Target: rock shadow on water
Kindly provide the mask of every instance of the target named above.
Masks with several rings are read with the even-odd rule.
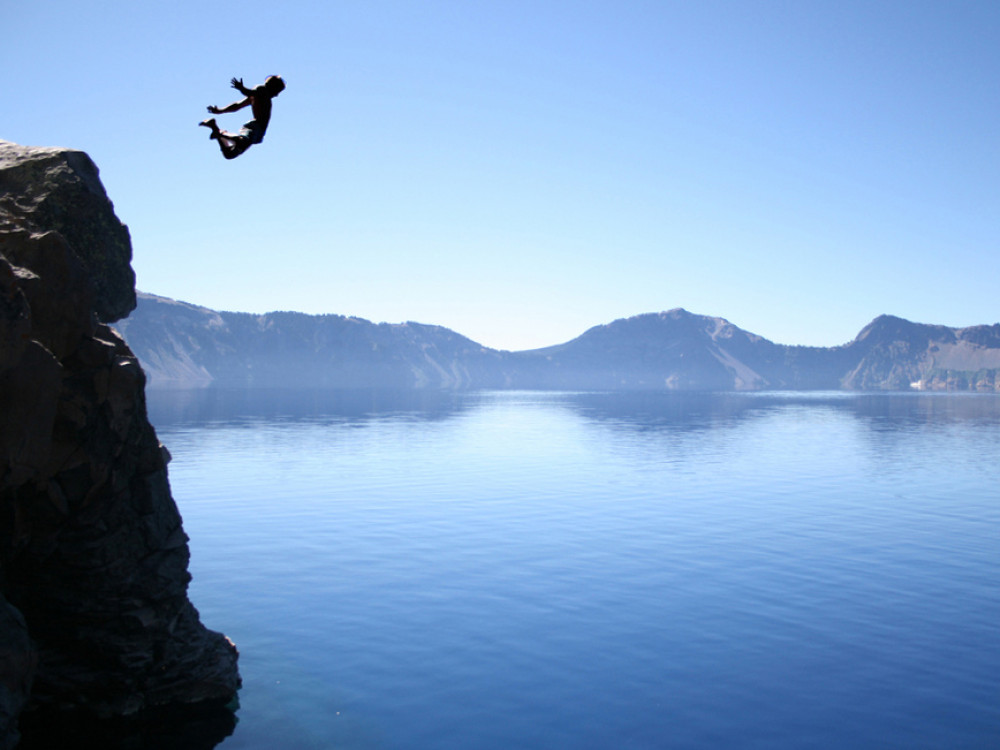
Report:
[[[78,750],[212,750],[233,735],[239,720],[231,705],[206,704],[194,706],[175,706],[145,711],[138,717],[102,719],[81,712],[29,711],[21,716],[20,726],[22,737],[16,750],[52,750],[56,748],[74,748]]]

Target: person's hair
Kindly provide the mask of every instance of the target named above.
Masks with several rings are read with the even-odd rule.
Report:
[[[281,77],[277,75],[271,75],[265,81],[265,88],[272,97],[276,95],[285,89],[285,83]]]

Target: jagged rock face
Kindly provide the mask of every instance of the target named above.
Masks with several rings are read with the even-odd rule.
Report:
[[[959,328],[913,323],[893,316],[883,315],[864,328],[847,348],[854,353],[855,364],[843,379],[844,387],[865,390],[907,389],[913,385],[924,390],[970,390],[992,392],[1000,390],[1000,325]]]
[[[0,140],[0,228],[22,227],[34,232],[57,231],[67,241],[84,265],[96,293],[94,306],[100,321],[109,323],[124,317],[135,308],[135,276],[131,266],[131,244],[128,230],[118,219],[99,179],[99,170],[84,152],[57,148],[28,148]]]
[[[78,152],[22,148],[3,143],[0,148],[0,278],[0,637],[0,749],[15,738],[13,719],[24,704],[30,710],[74,709],[100,716],[121,716],[164,705],[231,701],[239,685],[236,648],[223,636],[205,628],[187,597],[189,549],[167,481],[167,456],[146,416],[144,372],[121,336],[97,320],[128,312],[135,289],[124,290],[131,250],[118,245],[124,235],[122,224],[76,213],[114,214],[107,200],[102,207],[78,196],[81,188],[93,198],[104,194],[91,161]],[[60,215],[60,231],[38,231],[45,215]],[[39,175],[45,189],[37,191],[26,175]],[[42,192],[47,194],[29,210],[24,207]]]

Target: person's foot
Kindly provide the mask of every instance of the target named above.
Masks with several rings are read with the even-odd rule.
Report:
[[[218,137],[219,130],[215,118],[209,118],[204,120],[199,123],[199,126],[202,126],[210,128],[212,132],[211,131],[210,139],[214,139]]]

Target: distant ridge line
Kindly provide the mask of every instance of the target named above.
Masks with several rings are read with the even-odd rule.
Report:
[[[411,322],[391,324],[334,314],[316,315],[287,311],[258,314],[220,311],[141,292],[134,313],[116,325],[142,363],[152,387],[301,387],[587,390],[885,390],[1000,391],[1000,323],[959,328],[916,323],[888,314],[873,319],[852,341],[833,347],[782,345],[739,328],[724,318],[696,314],[680,308],[619,319],[592,327],[567,343],[517,352],[491,349],[445,327]]]

